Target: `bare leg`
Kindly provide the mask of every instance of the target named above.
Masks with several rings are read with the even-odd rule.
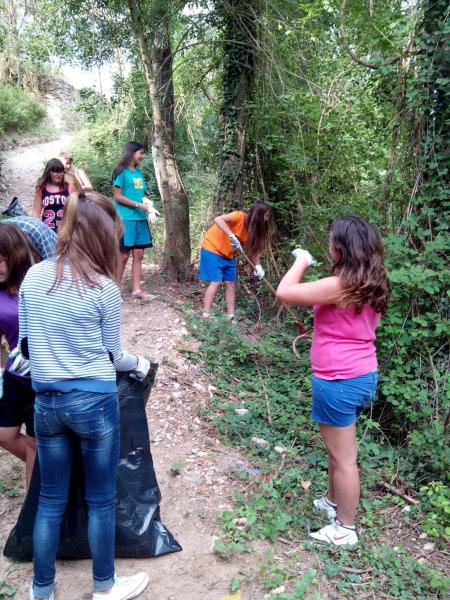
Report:
[[[327,448],[330,469],[329,473],[332,477],[332,489],[327,498],[337,503],[337,519],[344,525],[353,526],[360,493],[359,472],[357,466],[357,452],[355,424],[344,427],[333,427],[319,424],[320,431]],[[334,492],[334,498],[329,495]]]
[[[141,285],[142,267],[142,263],[144,255],[144,250],[142,249],[134,248],[132,251],[132,287],[133,291],[137,291],[140,289]]]
[[[35,438],[30,436],[26,436],[27,445],[26,456],[25,465],[26,463],[26,471],[25,469],[26,477],[26,491],[28,491],[32,475],[36,454],[36,449]]]
[[[125,268],[129,257],[130,251],[123,251],[123,249],[120,253],[119,275],[119,281],[122,281]]]
[[[0,446],[20,459],[25,462],[27,449],[27,443],[26,436],[20,433],[20,426],[16,426],[12,427],[0,427]]]
[[[234,316],[235,306],[235,299],[236,287],[235,283],[225,282],[225,298],[227,315]]]
[[[20,459],[25,462],[26,467],[25,471],[26,477],[26,491],[28,490],[34,463],[36,451],[35,440],[33,437],[20,433],[20,426],[13,427],[0,427],[0,446]]]
[[[331,502],[336,503],[335,495],[334,482],[334,471],[333,464],[330,458],[329,453],[328,456],[328,486],[327,497]]]
[[[222,282],[211,282],[207,288],[205,292],[204,299],[204,313],[209,314],[215,295],[220,287]]]

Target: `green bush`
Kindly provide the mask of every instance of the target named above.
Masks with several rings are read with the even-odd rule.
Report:
[[[430,535],[434,537],[442,536],[450,540],[450,488],[439,481],[433,481],[429,485],[421,487],[420,491],[422,495],[422,501],[427,512],[422,526],[425,531]]]
[[[17,87],[0,83],[0,135],[8,131],[17,131],[27,129],[35,125],[45,117],[46,111],[40,102],[31,94]]]

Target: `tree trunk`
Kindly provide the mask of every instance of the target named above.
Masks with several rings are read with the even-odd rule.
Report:
[[[168,24],[165,20],[162,32],[155,36],[154,43],[155,62],[157,75],[156,81],[157,85],[159,105],[161,110],[165,132],[164,141],[164,153],[172,203],[172,216],[174,223],[174,228],[178,233],[176,239],[177,255],[186,258],[179,266],[180,276],[186,275],[181,272],[190,265],[190,252],[189,213],[188,198],[179,171],[175,153],[174,97],[173,78],[173,65]],[[170,250],[166,242],[165,253]]]
[[[222,17],[225,40],[224,50],[223,101],[221,120],[221,150],[218,179],[213,202],[214,213],[219,213],[242,206],[243,186],[243,173],[245,161],[247,130],[250,109],[249,104],[253,92],[255,59],[257,43],[258,0],[248,2],[241,0],[217,0],[217,13]]]
[[[188,199],[179,172],[174,151],[172,64],[167,24],[165,20],[155,21],[158,31],[152,30],[147,34],[142,22],[143,16],[139,3],[134,0],[128,0],[132,24],[138,45],[151,100],[153,129],[152,140],[152,153],[157,181],[164,208],[165,226],[165,261],[171,280],[180,280],[185,276],[190,263],[190,241]],[[162,77],[167,78],[163,83]]]

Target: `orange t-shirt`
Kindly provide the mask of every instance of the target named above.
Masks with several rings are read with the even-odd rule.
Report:
[[[215,224],[208,229],[203,239],[201,247],[209,251],[220,255],[226,258],[232,258],[237,251],[231,247],[230,237]],[[245,221],[246,213],[239,211],[235,211],[227,215],[231,221],[226,223],[230,229],[238,238],[243,245],[248,240],[248,232],[245,226]]]

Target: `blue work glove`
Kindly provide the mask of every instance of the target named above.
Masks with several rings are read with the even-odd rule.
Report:
[[[232,234],[229,236],[230,240],[231,246],[234,250],[239,250],[237,251],[243,252],[243,248],[239,240],[236,235]]]
[[[137,356],[137,366],[130,373],[130,377],[131,377],[139,381],[143,381],[150,369],[150,362],[145,358],[141,356]]]
[[[263,279],[265,275],[265,271],[264,270],[260,264],[256,264],[254,269],[253,272],[254,277],[258,279],[258,280],[262,280]]]
[[[306,259],[307,263],[307,266],[310,266],[316,262],[314,258],[312,256],[308,251],[300,248],[297,248],[292,251],[292,255],[294,256],[295,260],[300,259]]]
[[[143,203],[147,205],[148,209],[147,211],[148,215],[148,220],[152,225],[156,224],[158,216],[160,216],[160,214],[158,210],[154,207],[154,204],[152,200],[145,197],[143,199]]]

